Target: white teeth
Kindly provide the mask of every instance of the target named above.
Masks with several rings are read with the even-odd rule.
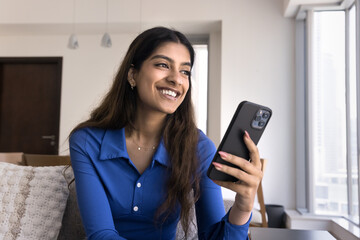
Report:
[[[177,94],[173,91],[169,90],[167,90],[163,89],[162,92],[164,94],[174,97],[176,97]]]

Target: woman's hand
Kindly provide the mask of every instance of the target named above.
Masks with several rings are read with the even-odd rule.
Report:
[[[249,219],[252,210],[257,189],[263,177],[263,173],[261,170],[261,164],[258,149],[245,130],[244,141],[250,153],[250,157],[251,161],[223,152],[218,152],[222,159],[235,165],[241,168],[242,170],[225,165],[213,162],[213,166],[218,170],[240,179],[236,182],[213,181],[221,186],[229,189],[237,193],[235,199],[233,206],[230,211],[229,220],[231,224],[241,225],[245,224]]]

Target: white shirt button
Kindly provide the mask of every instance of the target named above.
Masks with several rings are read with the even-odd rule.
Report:
[[[139,181],[137,184],[138,189],[139,188],[141,187],[141,183]]]
[[[136,213],[139,209],[138,206],[134,206],[133,209]]]

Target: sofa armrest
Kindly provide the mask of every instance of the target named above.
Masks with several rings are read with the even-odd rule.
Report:
[[[69,165],[70,163],[70,156],[51,155],[35,154],[24,154],[24,159],[25,165],[30,166],[50,166]]]

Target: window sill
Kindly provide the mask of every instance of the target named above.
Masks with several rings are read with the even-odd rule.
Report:
[[[286,224],[287,228],[294,229],[306,229],[321,230],[325,230],[329,232],[336,238],[342,240],[359,240],[360,236],[360,228],[346,219],[339,217],[329,217],[317,216],[309,214],[302,214],[295,210],[286,210],[287,219]]]

